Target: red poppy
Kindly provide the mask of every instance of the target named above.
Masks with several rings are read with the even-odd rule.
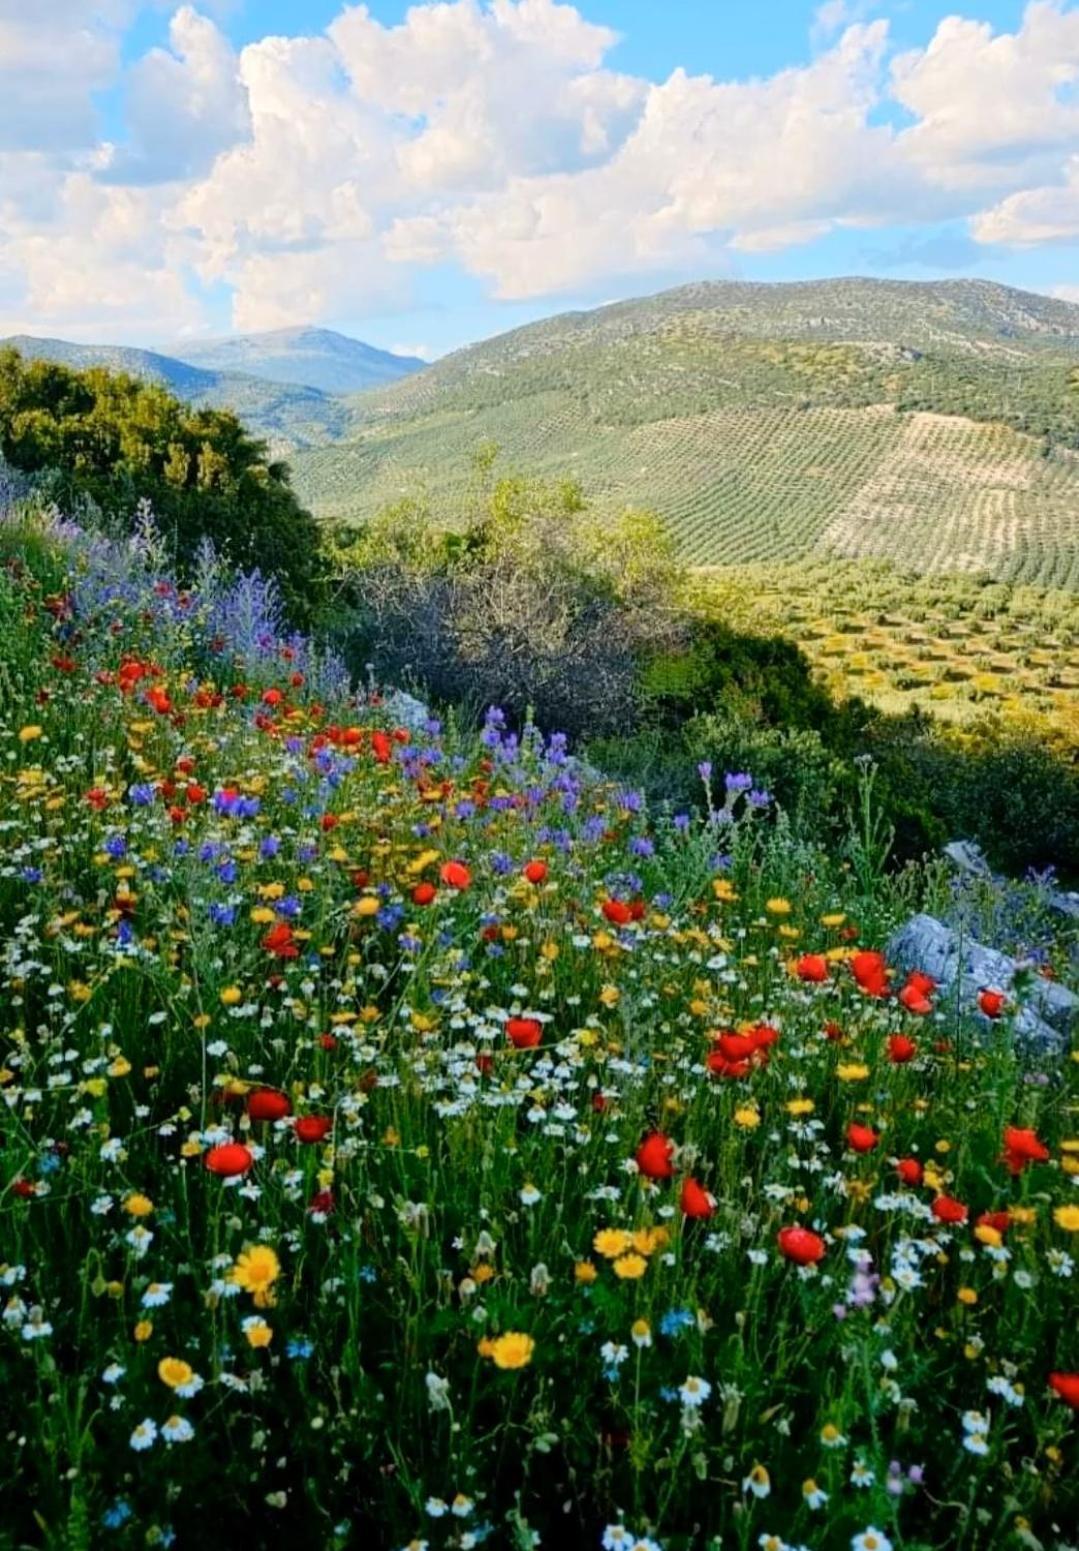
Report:
[[[451,860],[442,865],[440,872],[441,880],[448,887],[463,891],[468,888],[471,882],[471,874],[469,869],[464,863],[457,860]]]
[[[263,948],[278,958],[291,959],[298,957],[299,949],[295,942],[292,928],[286,922],[278,922],[265,933],[262,939]]]
[[[931,1210],[933,1214],[940,1222],[951,1225],[959,1225],[966,1222],[969,1214],[967,1206],[948,1195],[943,1194],[937,1196],[931,1204]]]
[[[925,1016],[932,1012],[933,1004],[927,993],[923,983],[926,978],[920,975],[908,977],[907,981],[898,994],[899,1003],[910,1013],[917,1016]]]
[[[427,880],[418,884],[413,888],[411,897],[414,904],[421,907],[429,905],[435,899],[437,891],[434,885]]]
[[[851,971],[857,984],[866,994],[877,997],[885,995],[888,988],[888,972],[883,954],[875,950],[861,950],[852,955],[850,962]]]
[[[338,1039],[333,1033],[327,1032],[320,1035],[318,1039],[319,1047],[325,1051],[332,1052],[338,1047]]]
[[[714,1213],[716,1206],[715,1198],[694,1179],[688,1177],[683,1184],[680,1196],[680,1208],[685,1218],[706,1219]]]
[[[262,703],[271,707],[275,707],[281,704],[284,698],[283,692],[279,689],[275,688],[268,688],[261,696]]]
[[[747,1060],[755,1054],[759,1046],[753,1035],[731,1032],[725,1032],[720,1034],[716,1042],[718,1050],[727,1062],[738,1062]]]
[[[307,1145],[317,1144],[325,1140],[332,1129],[332,1118],[328,1116],[308,1114],[297,1118],[294,1123],[293,1130],[298,1141]]]
[[[674,1143],[661,1133],[653,1132],[646,1137],[637,1149],[636,1160],[640,1173],[651,1179],[669,1179],[674,1173],[673,1160]]]
[[[204,1156],[204,1165],[211,1173],[224,1178],[236,1177],[246,1174],[252,1166],[254,1161],[252,1153],[242,1143],[232,1142],[213,1146]]]
[[[840,1024],[834,1021],[829,1021],[824,1025],[823,1032],[825,1038],[832,1042],[841,1042],[844,1038],[844,1032]]]
[[[802,955],[796,963],[796,972],[799,979],[807,983],[822,983],[828,980],[828,963],[824,955],[807,953]]]
[[[632,917],[632,911],[630,905],[623,901],[612,898],[604,901],[602,905],[602,912],[607,921],[612,924],[620,926],[628,924]]]
[[[867,1153],[876,1148],[880,1140],[879,1134],[870,1127],[857,1123],[852,1123],[847,1127],[846,1138],[848,1144],[856,1153]]]
[[[1051,1372],[1048,1378],[1049,1385],[1072,1409],[1079,1410],[1079,1373]]]
[[[818,1234],[800,1225],[793,1225],[782,1228],[777,1235],[777,1243],[783,1256],[801,1266],[816,1264],[824,1258],[826,1251],[825,1242]]]
[[[977,1226],[988,1227],[1001,1234],[1005,1233],[1012,1225],[1011,1214],[1006,1210],[993,1212],[987,1211],[980,1214],[976,1220]]]
[[[19,1177],[13,1180],[11,1187],[12,1192],[17,1198],[28,1199],[33,1198],[36,1194],[36,1189],[32,1181]]]
[[[907,1186],[919,1186],[923,1179],[923,1166],[919,1160],[909,1157],[896,1161],[896,1171],[901,1181]]]
[[[523,870],[525,878],[534,885],[538,885],[545,881],[548,875],[548,868],[547,863],[540,859],[533,859],[528,862]]]
[[[107,791],[99,787],[95,787],[86,792],[85,799],[90,807],[99,812],[109,805],[109,797]]]
[[[475,1060],[476,1069],[483,1075],[488,1075],[494,1067],[494,1062],[493,1057],[488,1053],[484,1052],[476,1055]]]
[[[381,730],[374,730],[371,735],[371,744],[372,752],[376,761],[381,764],[388,764],[391,758],[392,746],[389,736]]]
[[[888,1043],[888,1052],[889,1060],[894,1064],[905,1064],[913,1059],[917,1053],[917,1043],[908,1036],[896,1033],[889,1036]]]
[[[280,1091],[268,1087],[254,1090],[247,1098],[247,1112],[252,1120],[273,1122],[284,1118],[291,1113],[291,1103],[287,1095]]]
[[[540,1044],[542,1037],[542,1025],[538,1019],[526,1017],[510,1017],[506,1024],[506,1033],[513,1046],[518,1049],[527,1049],[534,1048]]]
[[[335,1199],[332,1191],[328,1189],[316,1191],[308,1205],[308,1212],[323,1216],[330,1216],[335,1211]]]
[[[979,991],[978,1004],[980,1010],[987,1018],[996,1019],[1000,1017],[1007,1003],[1007,998],[1003,992],[987,988]]]
[[[1048,1161],[1050,1155],[1048,1149],[1033,1129],[1010,1126],[1005,1128],[1003,1140],[1004,1149],[1002,1157],[1012,1175],[1019,1175],[1029,1164]]]

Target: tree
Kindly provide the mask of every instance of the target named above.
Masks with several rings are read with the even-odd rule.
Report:
[[[0,350],[0,455],[14,467],[38,477],[62,506],[90,501],[108,516],[130,519],[140,498],[147,498],[180,566],[191,558],[206,536],[235,564],[276,577],[292,616],[307,618],[320,588],[321,566],[318,526],[291,489],[287,464],[269,461],[265,444],[250,436],[232,412],[192,408],[161,386],[102,368],[77,371],[53,362],[25,361],[15,349]]]

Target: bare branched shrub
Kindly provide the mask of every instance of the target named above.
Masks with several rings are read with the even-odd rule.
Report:
[[[366,653],[386,680],[415,683],[436,699],[482,707],[496,703],[518,717],[530,708],[541,725],[577,734],[618,729],[634,717],[641,662],[681,643],[686,623],[675,601],[679,576],[669,541],[657,520],[639,512],[602,518],[589,511],[575,486],[504,478],[488,489],[473,516],[452,533],[435,528],[421,503],[408,502],[385,513],[337,555],[342,588],[352,613],[354,654]]]

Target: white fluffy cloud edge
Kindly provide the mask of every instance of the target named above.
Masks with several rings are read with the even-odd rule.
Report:
[[[205,329],[205,294],[225,286],[236,329],[259,329],[403,307],[420,269],[456,265],[498,299],[544,298],[639,274],[721,267],[735,255],[777,251],[845,228],[911,227],[962,218],[974,243],[1022,247],[1079,241],[1079,10],[1067,0],[1032,0],[1013,34],[960,15],[945,18],[922,49],[896,51],[887,21],[861,0],[827,0],[818,12],[805,62],[764,78],[724,81],[678,69],[660,84],[607,68],[617,35],[557,0],[452,0],[413,7],[399,25],[383,26],[364,5],[346,6],[320,35],[264,38],[236,51],[213,17],[185,3],[171,17],[167,44],[124,66],[120,47],[141,0],[0,0],[0,326],[32,320],[36,330],[163,337]],[[101,138],[96,97],[120,91],[124,126],[119,144]]]

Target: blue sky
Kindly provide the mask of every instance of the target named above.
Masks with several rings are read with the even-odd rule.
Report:
[[[22,69],[0,74],[8,120],[0,144],[0,329],[166,343],[184,336],[312,321],[431,355],[538,317],[708,276],[784,280],[854,273],[921,279],[968,274],[1079,298],[1079,2],[1071,0],[844,0],[668,0],[452,0],[440,6],[373,0],[364,8],[330,0],[62,0],[14,23]]]

